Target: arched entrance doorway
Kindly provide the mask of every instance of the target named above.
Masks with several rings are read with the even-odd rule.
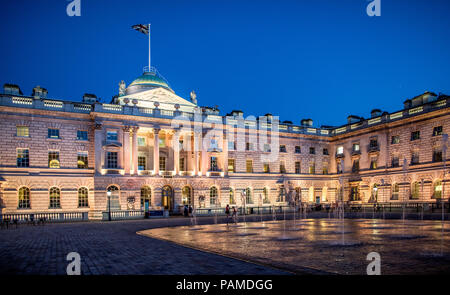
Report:
[[[172,187],[171,187],[168,185],[167,185],[162,188],[162,203],[163,207],[167,210],[172,211],[174,206],[174,195]]]

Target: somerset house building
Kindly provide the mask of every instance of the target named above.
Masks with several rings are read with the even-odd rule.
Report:
[[[349,204],[372,203],[432,203],[448,197],[450,188],[445,175],[445,150],[447,135],[450,130],[449,96],[427,92],[405,101],[398,111],[390,113],[375,108],[366,118],[350,115],[343,126],[314,126],[312,119],[302,119],[299,125],[288,121],[278,121],[276,117],[269,114],[253,117],[236,110],[221,116],[217,108],[199,106],[194,91],[188,99],[178,96],[156,69],[150,68],[127,86],[122,81],[119,85],[119,92],[110,103],[100,103],[95,95],[86,94],[77,102],[48,98],[46,89],[36,86],[28,96],[15,84],[5,84],[0,99],[0,125],[2,133],[0,140],[0,205],[3,214],[16,213],[76,214],[91,219],[103,219],[106,211],[129,216],[140,215],[145,210],[164,210],[172,214],[179,213],[186,204],[199,208],[222,208],[227,205],[250,208],[254,207],[286,205],[296,202],[304,204],[332,204],[341,198]]]

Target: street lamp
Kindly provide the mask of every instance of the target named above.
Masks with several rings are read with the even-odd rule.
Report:
[[[111,209],[110,205],[111,193],[112,195],[111,191],[107,191],[108,205],[108,221],[111,221]]]

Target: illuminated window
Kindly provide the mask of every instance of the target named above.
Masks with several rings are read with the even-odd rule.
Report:
[[[339,155],[343,154],[343,146],[338,146],[337,149],[336,154]]]
[[[395,182],[392,186],[392,191],[391,200],[398,200],[399,198],[399,185],[396,183]]]
[[[443,131],[443,130],[442,126],[436,126],[438,127],[434,127],[433,130],[433,136],[437,136],[442,135]]]
[[[397,134],[397,136],[392,136],[391,140],[391,144],[398,144],[400,142],[400,138]]]
[[[81,169],[87,169],[88,167],[88,153],[86,152],[78,152],[77,157],[77,167]]]
[[[249,204],[253,204],[253,201],[252,192],[250,188],[246,188],[245,193],[246,199],[246,203]]]
[[[309,174],[315,174],[315,164],[313,161],[311,164],[310,162],[309,170]]]
[[[280,186],[278,195],[277,196],[276,202],[285,202],[285,190],[284,186]]]
[[[29,137],[29,127],[27,126],[17,126],[16,129],[16,136],[21,137]]]
[[[217,188],[213,186],[213,187],[210,188],[210,205],[213,206],[217,206],[218,204],[218,192]]]
[[[235,204],[235,200],[234,191],[231,187],[229,190],[229,204]]]
[[[146,138],[144,137],[139,137],[137,138],[138,142],[138,146],[146,146]]]
[[[377,169],[377,158],[371,158],[370,169]]]
[[[184,186],[182,190],[182,204],[185,205],[191,205],[192,197],[192,191],[191,187],[187,186]]]
[[[433,198],[440,199],[442,196],[442,191],[443,187],[442,186],[442,181],[440,180],[436,180],[438,181],[435,181],[434,185]]]
[[[17,149],[17,167],[29,167],[29,150],[27,149]]]
[[[322,166],[322,173],[323,175],[327,175],[328,173],[328,163],[324,162]]]
[[[60,168],[59,153],[59,151],[49,151],[48,154],[48,167],[51,168]]]
[[[159,167],[160,171],[165,171],[166,169],[166,157],[159,157]]]
[[[353,201],[359,201],[361,200],[359,192],[359,187],[357,186],[353,186],[351,187],[350,196],[350,200]]]
[[[411,189],[411,199],[419,199],[419,191],[420,191],[419,187],[419,183],[417,181],[413,183]]]
[[[138,156],[138,170],[146,170],[146,157],[144,156]]]
[[[180,158],[179,161],[179,167],[180,171],[186,171],[185,166],[185,158]]]
[[[249,173],[253,173],[253,167],[252,162],[253,164],[252,160],[246,160],[246,172]]]
[[[82,187],[78,189],[78,207],[88,207],[88,190],[86,187]]]
[[[49,198],[50,202],[49,209],[56,209],[61,208],[60,203],[60,189],[56,187],[52,187],[49,191]]]
[[[30,209],[30,189],[26,187],[21,187],[18,192],[18,209]]]
[[[235,160],[233,159],[228,159],[228,172],[235,172]]]
[[[166,143],[165,138],[159,138],[159,147],[163,148],[166,147]]]
[[[352,147],[352,151],[355,152],[359,152],[360,150],[360,144],[358,143],[354,143]]]
[[[263,190],[263,203],[270,203],[269,194],[268,188],[266,187],[264,187]]]
[[[146,208],[145,204],[148,203],[149,208],[151,205],[151,188],[148,186],[144,186],[141,188],[140,195],[140,200],[141,208]]]
[[[270,173],[270,167],[269,163],[263,163],[263,172],[266,173]]]
[[[210,157],[210,167],[211,171],[217,171],[219,170],[217,157]]]

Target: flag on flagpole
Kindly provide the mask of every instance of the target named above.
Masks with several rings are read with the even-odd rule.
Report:
[[[138,31],[146,35],[149,35],[149,25],[139,24],[137,25],[133,25],[132,28],[133,29]]]

